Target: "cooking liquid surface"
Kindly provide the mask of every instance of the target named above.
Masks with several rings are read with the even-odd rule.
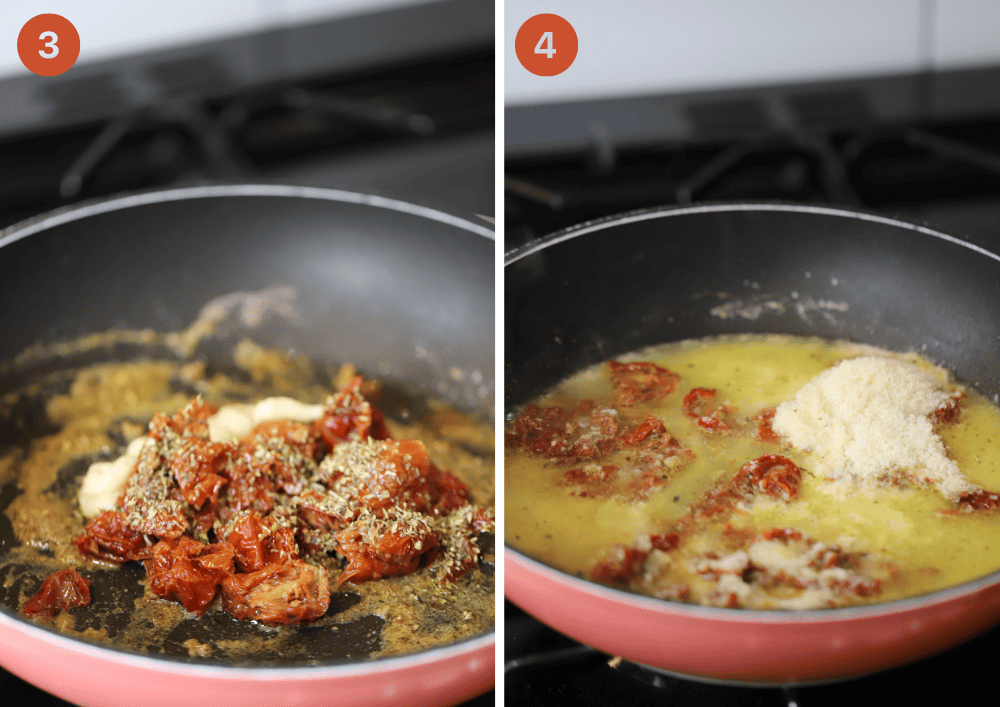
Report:
[[[669,533],[712,488],[731,480],[744,464],[767,454],[782,454],[803,469],[797,497],[790,501],[759,496],[716,518],[700,523],[661,566],[659,578],[631,584],[631,589],[665,597],[725,605],[724,601],[705,600],[712,587],[693,566],[709,552],[725,558],[738,544],[734,539],[756,536],[772,528],[792,528],[813,541],[864,554],[880,580],[877,593],[850,597],[849,604],[873,603],[926,593],[979,577],[1000,568],[1000,525],[996,510],[942,514],[958,507],[932,487],[911,485],[840,497],[823,491],[825,480],[810,473],[810,455],[781,442],[760,441],[752,432],[758,424],[751,419],[787,399],[813,377],[843,359],[874,352],[870,347],[785,336],[754,336],[670,343],[618,358],[621,362],[650,361],[681,376],[674,391],[664,397],[639,403],[625,410],[630,420],[643,421],[650,415],[663,421],[667,431],[695,456],[670,473],[665,485],[653,487],[646,498],[627,493],[587,495],[587,490],[567,479],[567,471],[582,464],[557,462],[507,446],[505,457],[506,541],[513,547],[566,572],[586,577],[618,546],[643,547],[641,537]],[[958,421],[937,427],[949,453],[969,480],[990,491],[1000,490],[1000,410],[969,389]],[[595,400],[595,410],[613,405],[614,387],[607,363],[582,370],[534,402],[540,409],[556,405],[571,409],[586,397]],[[734,430],[746,423],[748,432],[712,433],[698,426],[682,407],[683,397],[694,388],[718,389],[709,407],[732,403]],[[753,608],[793,608],[800,591],[782,587],[770,592],[777,601]],[[620,450],[597,464],[615,464],[625,477],[632,450]],[[666,588],[684,581],[692,587],[691,597],[674,597]],[[914,355],[905,359],[945,375]]]
[[[130,438],[143,434],[154,412],[175,412],[199,392],[211,403],[246,402],[274,395],[292,396],[309,403],[322,402],[332,389],[317,382],[315,366],[304,357],[292,358],[247,343],[235,358],[244,371],[231,375],[207,372],[203,364],[154,361],[100,364],[79,370],[56,372],[28,388],[7,394],[3,400],[4,425],[16,427],[34,414],[33,425],[48,433],[0,450],[0,604],[12,611],[22,607],[50,572],[73,566],[93,582],[91,606],[61,611],[49,625],[73,635],[126,650],[198,661],[261,665],[308,665],[341,660],[398,655],[448,644],[493,630],[494,606],[492,547],[484,547],[484,559],[468,575],[442,588],[426,569],[410,575],[336,587],[340,566],[332,557],[325,560],[331,580],[331,608],[324,617],[308,625],[271,627],[233,619],[220,609],[196,618],[178,604],[153,596],[145,586],[145,571],[134,561],[121,566],[85,560],[71,543],[84,527],[76,499],[82,477],[92,461],[118,458]],[[468,483],[475,504],[493,506],[493,427],[433,401],[404,400],[387,422],[394,439],[421,439],[434,463]],[[25,405],[42,407],[33,413],[23,413]]]

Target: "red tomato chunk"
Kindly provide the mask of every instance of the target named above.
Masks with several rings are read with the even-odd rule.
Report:
[[[157,414],[150,425],[147,443],[115,509],[91,519],[74,543],[84,557],[111,562],[144,561],[150,592],[200,615],[220,596],[222,607],[237,618],[277,624],[300,624],[324,616],[331,600],[326,565],[346,559],[337,584],[357,583],[411,573],[429,565],[442,583],[455,580],[474,566],[479,557],[477,534],[493,530],[492,515],[470,504],[469,488],[454,475],[433,465],[422,442],[390,439],[382,414],[361,396],[362,377],[328,399],[322,418],[312,425],[284,420],[258,424],[244,439],[229,444],[209,440],[207,418],[217,410],[197,399],[172,416]],[[30,604],[37,612],[50,611],[42,598]]]
[[[91,581],[82,577],[75,569],[63,569],[52,574],[44,580],[40,588],[26,604],[23,610],[25,615],[35,618],[51,619],[55,614],[73,607],[84,607],[89,605],[91,600],[90,591]]]

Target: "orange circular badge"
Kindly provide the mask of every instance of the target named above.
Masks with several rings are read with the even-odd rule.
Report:
[[[553,14],[541,14],[532,17],[523,23],[517,33],[515,40],[515,51],[521,65],[531,73],[541,76],[552,76],[560,74],[567,70],[574,62],[578,51],[578,40],[575,30],[569,22],[560,16]]]
[[[42,14],[32,18],[21,28],[17,41],[18,54],[23,64],[32,72],[41,76],[54,76],[62,74],[74,65],[80,53],[80,39],[77,30],[69,20],[57,14]]]

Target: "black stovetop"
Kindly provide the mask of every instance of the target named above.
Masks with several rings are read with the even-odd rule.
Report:
[[[890,697],[894,704],[950,704],[965,699],[982,689],[982,695],[993,689],[993,657],[1000,642],[1000,627],[940,655],[906,666],[859,679],[811,687],[764,688],[723,686],[674,677],[624,662],[611,668],[611,656],[585,650],[573,641],[544,626],[508,602],[505,609],[505,699],[507,704],[522,707],[545,707],[567,704],[583,707],[591,705],[622,704],[638,707],[669,704],[674,707],[707,707],[737,705],[760,707],[837,707],[867,704]]]
[[[760,134],[621,145],[594,136],[578,149],[511,156],[505,161],[505,249],[577,223],[645,207],[718,201],[773,201],[836,205],[921,222],[953,235],[967,238],[1000,251],[1000,118],[999,114],[964,120],[919,120],[891,123],[867,123],[850,128],[812,128]]]
[[[167,93],[144,105],[126,109],[111,118],[0,138],[0,228],[45,211],[88,199],[112,196],[120,192],[209,183],[255,182],[329,187],[388,196],[466,215],[494,215],[494,59],[492,47],[473,47],[454,55],[433,57],[346,75],[322,76],[250,87],[209,99]]]

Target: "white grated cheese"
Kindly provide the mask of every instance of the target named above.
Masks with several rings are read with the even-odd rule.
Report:
[[[948,458],[944,444],[934,431],[930,414],[948,401],[951,395],[935,376],[907,362],[887,357],[864,356],[843,361],[820,374],[798,391],[792,399],[778,406],[772,424],[773,429],[796,447],[813,453],[812,472],[833,482],[830,487],[842,493],[855,488],[874,489],[884,478],[904,474],[935,486],[944,495],[954,500],[963,494],[977,488],[964,477],[955,462]]]

